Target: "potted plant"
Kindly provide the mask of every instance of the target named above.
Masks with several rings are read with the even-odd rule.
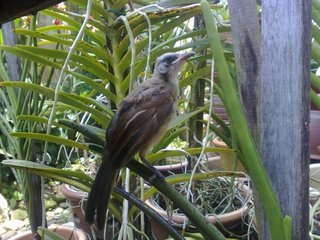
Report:
[[[195,181],[195,187],[192,193],[193,198],[192,202],[206,217],[207,221],[220,227],[220,229],[229,229],[240,223],[244,220],[252,205],[250,200],[251,192],[250,188],[242,183],[238,182],[232,186],[231,178],[219,177],[206,178],[208,177]],[[183,214],[175,210],[175,206],[168,205],[168,201],[160,194],[155,192],[145,201],[148,206],[156,211],[180,231],[194,232],[195,230],[189,222],[187,217]],[[168,237],[167,233],[151,220],[153,235],[158,239],[164,239]],[[186,190],[187,183],[176,180],[174,185],[180,193],[187,195]],[[188,181],[186,177],[176,175],[177,180],[182,178]],[[195,178],[202,176],[199,173]],[[213,177],[216,173],[212,173]]]

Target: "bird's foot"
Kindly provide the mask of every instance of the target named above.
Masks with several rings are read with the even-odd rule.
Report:
[[[152,166],[151,168],[153,172],[152,176],[148,178],[148,180],[151,184],[156,178],[161,178],[159,179],[164,180],[165,178],[161,172],[159,170]]]
[[[140,157],[142,161],[146,165],[151,169],[153,173],[151,177],[148,178],[148,182],[152,183],[156,178],[161,178],[159,179],[164,180],[165,178],[161,172],[157,169],[147,160],[143,157],[140,156]]]

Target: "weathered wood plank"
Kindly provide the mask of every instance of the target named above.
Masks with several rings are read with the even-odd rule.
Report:
[[[258,117],[257,113],[258,111],[258,102],[257,104],[258,97],[260,66],[260,51],[261,37],[256,0],[248,0],[244,3],[236,0],[230,0],[228,1],[231,18],[231,24],[234,46],[234,52],[236,60],[237,74],[237,78],[241,99],[244,105],[247,119],[249,122],[250,129],[254,136],[255,141],[257,142],[259,138],[258,129]]]
[[[15,81],[21,80],[20,79],[21,71],[20,60],[17,56],[7,52],[5,53],[6,57],[6,58],[8,73],[10,80]],[[15,46],[17,41],[17,37],[13,32],[13,22],[8,22],[2,25],[2,27],[3,41],[5,45],[14,46]]]
[[[309,193],[308,184],[309,162],[308,133],[309,111],[309,88],[311,27],[311,0],[290,0],[285,1],[271,0],[262,2],[262,22],[261,75],[261,153],[263,161],[280,202],[283,213],[293,217],[292,238],[296,240],[308,239],[308,199]],[[268,233],[264,232],[265,239],[270,239]]]
[[[259,105],[258,99],[260,88],[260,71],[261,63],[260,65],[261,57],[260,51],[261,45],[261,37],[256,0],[247,0],[244,5],[243,1],[234,0],[228,0],[228,4],[231,18],[231,27],[234,45],[234,52],[236,61],[237,75],[237,79],[241,100],[243,104],[247,120],[254,140],[258,147],[260,144],[259,121],[258,119]],[[253,185],[254,190],[253,193],[254,197],[255,211],[257,223],[257,228],[258,232],[263,232],[263,208],[258,195]]]

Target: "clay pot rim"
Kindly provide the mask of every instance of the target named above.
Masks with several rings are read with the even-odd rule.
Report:
[[[217,147],[222,148],[226,148],[228,147],[225,142],[222,141],[220,137],[216,136],[213,140],[213,144]]]
[[[250,200],[247,203],[240,208],[234,211],[222,214],[208,214],[205,216],[207,221],[213,224],[219,223],[226,227],[230,226],[237,222],[245,216],[248,212],[253,204]],[[157,206],[153,204],[149,197],[149,199],[145,200],[145,203],[151,208],[157,212],[163,217],[168,220],[168,215],[166,211],[157,207]],[[188,219],[184,214],[174,213],[171,216],[170,220],[174,222],[179,225],[184,223],[184,222],[188,220]],[[244,191],[251,191],[249,187],[245,185],[241,185]],[[249,194],[248,192],[247,197]]]
[[[88,239],[86,233],[84,233],[81,229],[69,226],[59,225],[57,226],[49,226],[48,229],[52,231],[56,232],[57,229],[61,231],[74,231],[76,235],[76,239],[80,240],[84,240]],[[28,230],[9,238],[8,240],[16,240],[25,239],[30,234],[32,239],[32,231],[30,230]],[[74,239],[74,237],[70,238],[73,239]]]
[[[70,187],[71,185],[64,183],[62,183],[59,188],[60,191],[64,196],[77,199],[81,199],[87,196],[87,193],[81,190],[77,190],[73,189]]]
[[[183,162],[171,164],[161,165],[154,165],[155,168],[161,171],[167,170],[169,171],[173,169],[186,167],[188,165],[188,161],[183,161]]]

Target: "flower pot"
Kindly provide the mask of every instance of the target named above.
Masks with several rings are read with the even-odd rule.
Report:
[[[66,184],[61,184],[60,186],[60,190],[62,194],[66,197],[67,202],[70,206],[70,210],[72,214],[74,223],[76,227],[81,229],[85,232],[91,236],[92,236],[90,225],[86,222],[85,217],[85,211],[87,200],[87,193],[84,192],[76,189]],[[96,229],[98,228],[94,228],[95,230],[95,236],[99,239],[103,239],[104,234],[104,230],[100,231]],[[110,240],[113,236],[113,231],[112,227],[107,226],[106,232],[106,236],[110,236]]]
[[[220,156],[215,156],[211,157],[207,158],[209,159],[201,160],[201,166],[207,171],[224,171],[225,169],[225,168],[222,163],[221,158]]]
[[[65,239],[72,240],[86,240],[88,239],[86,234],[80,229],[67,226],[59,226],[53,227],[55,226],[49,226],[49,230],[56,233]],[[9,238],[9,240],[33,240],[33,235],[30,229],[29,231],[23,232],[13,237]]]
[[[61,184],[60,187],[60,191],[66,198],[68,204],[69,204],[75,226],[82,229],[87,233],[90,229],[90,225],[86,223],[85,218],[84,212],[86,205],[86,203],[87,193],[77,190],[66,184]]]
[[[206,217],[207,221],[213,224],[217,225],[221,225],[225,228],[231,227],[236,225],[240,223],[244,218],[247,214],[251,206],[251,202],[247,201],[248,204],[243,205],[239,209],[229,212],[222,214],[207,214]],[[146,204],[164,218],[168,220],[175,228],[181,229],[184,224],[188,219],[184,214],[180,213],[169,213],[169,217],[167,210],[162,208],[157,204],[155,202],[152,197],[145,201]],[[166,231],[161,228],[157,223],[150,219],[153,234],[156,239],[167,239],[168,235]],[[242,196],[247,200],[251,194],[251,190],[245,185],[239,183],[239,189]]]
[[[233,171],[233,161],[234,154],[230,152],[221,152],[219,153],[221,160],[220,160],[221,162],[222,170],[229,171]],[[215,137],[213,140],[214,147],[221,148],[227,149],[228,147],[219,137]],[[237,161],[237,166],[236,171],[245,172],[247,172],[246,171],[242,164],[238,159]]]
[[[320,163],[316,163],[318,164],[310,164],[309,183],[310,188],[309,191],[310,191],[309,196],[309,200],[311,205],[315,205],[314,204],[318,199],[320,196]]]
[[[320,111],[310,111],[310,139],[309,137],[310,145],[310,158],[314,160],[320,160]]]
[[[214,95],[213,102],[213,112],[221,118],[224,122],[228,122],[229,120],[226,110],[221,100],[218,95]]]

